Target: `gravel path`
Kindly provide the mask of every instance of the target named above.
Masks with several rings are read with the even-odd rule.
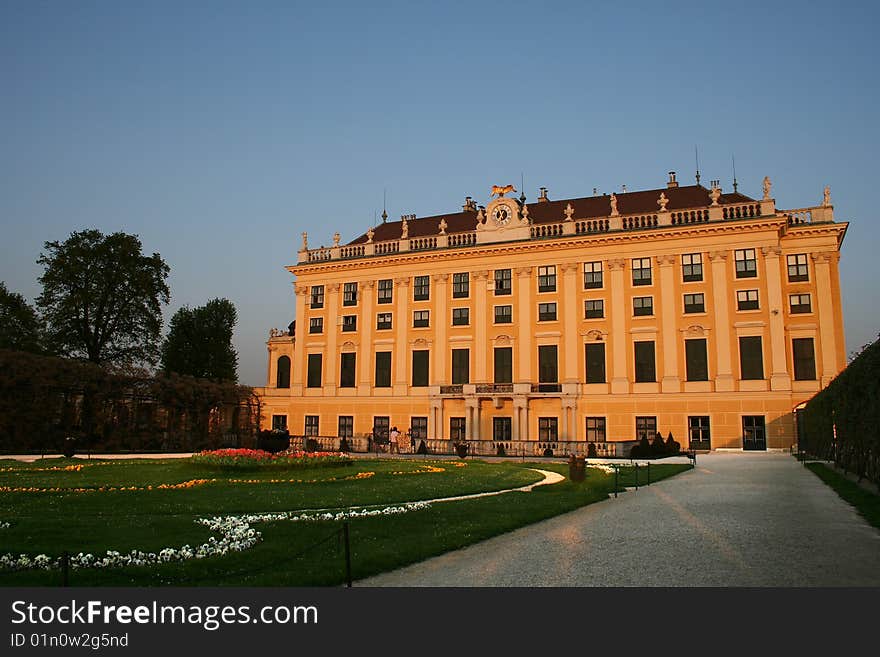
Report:
[[[356,582],[355,586],[464,586],[468,587],[601,586],[720,586],[724,587],[805,586],[880,586],[880,532],[866,523],[855,510],[787,453],[715,453],[699,456],[696,469],[652,485],[417,564]]]

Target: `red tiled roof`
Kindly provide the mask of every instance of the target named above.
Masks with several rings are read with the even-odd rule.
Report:
[[[618,211],[620,215],[641,214],[652,214],[659,211],[658,199],[663,192],[668,200],[667,211],[674,211],[679,209],[705,207],[711,205],[710,191],[700,185],[693,185],[616,194]],[[608,217],[611,213],[610,195],[605,195],[543,202],[527,203],[530,218],[534,224],[555,223],[565,220],[565,208],[570,203],[574,210],[573,219]],[[477,211],[468,211],[420,218],[408,221],[408,234],[410,238],[438,235],[440,219],[445,219],[447,224],[446,233],[472,232],[476,227]],[[402,234],[402,221],[378,224],[374,229],[373,242],[400,239]],[[753,199],[737,192],[720,195],[719,203],[740,203],[757,202]],[[364,244],[367,239],[366,232],[348,244]]]

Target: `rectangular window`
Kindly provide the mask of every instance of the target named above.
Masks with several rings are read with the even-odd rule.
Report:
[[[287,415],[272,415],[272,430],[283,431],[287,430]]]
[[[495,284],[495,294],[496,296],[512,294],[512,288],[511,269],[502,269],[500,270],[495,270],[494,274]]]
[[[632,260],[632,282],[633,286],[648,285],[652,284],[651,266],[651,262],[650,258],[636,258]]]
[[[494,383],[512,383],[512,347],[496,347],[494,350]]]
[[[461,442],[466,440],[466,419],[463,417],[450,417],[450,439],[455,442]]]
[[[810,294],[795,294],[789,296],[790,302],[790,314],[796,314],[811,313],[811,303]]]
[[[640,440],[644,437],[650,441],[654,441],[657,431],[657,421],[656,416],[636,416],[636,439]]]
[[[707,343],[706,339],[685,339],[686,365],[686,371],[687,381],[705,381],[709,380],[708,373]]]
[[[429,326],[429,310],[424,310],[422,311],[415,311],[413,314],[413,328],[425,327]]]
[[[512,323],[512,306],[510,305],[494,306],[494,322],[497,324],[505,324]]]
[[[586,440],[589,442],[606,442],[606,417],[586,417]]]
[[[741,380],[758,380],[764,378],[763,369],[762,344],[762,338],[758,336],[739,337],[741,376]]]
[[[418,276],[414,277],[413,292],[415,301],[428,300],[430,295],[430,277],[426,275],[424,276]]]
[[[689,448],[696,449],[706,450],[711,449],[710,424],[710,420],[709,416],[688,416]]]
[[[814,342],[813,338],[796,338],[792,340],[793,350],[794,380],[816,380],[816,368],[815,361]]]
[[[653,315],[653,297],[633,297],[633,312],[634,316],[649,316]]]
[[[309,334],[319,334],[323,333],[323,317],[315,317],[311,318],[310,317]]]
[[[638,341],[634,343],[635,367],[635,382],[656,382],[655,357],[655,341]]]
[[[324,285],[316,285],[311,287],[310,302],[310,306],[314,309],[323,308],[324,300]]]
[[[605,343],[599,342],[585,344],[585,351],[586,383],[606,383],[605,358]]]
[[[547,266],[538,266],[538,292],[552,292],[556,291],[556,269],[555,265],[551,265]]]
[[[353,306],[357,305],[358,293],[358,286],[357,282],[348,282],[343,284],[343,306]]]
[[[557,318],[557,305],[554,301],[550,303],[540,303],[539,308],[538,317],[539,321],[555,321]]]
[[[391,387],[391,352],[375,352],[375,387]]]
[[[392,313],[379,313],[377,316],[377,324],[376,326],[377,330],[386,330],[392,328]]]
[[[342,332],[352,332],[357,330],[357,316],[355,315],[342,316]]]
[[[353,416],[338,416],[338,428],[337,433],[339,438],[353,438],[354,433],[353,430]]]
[[[469,325],[469,308],[454,308],[452,312],[452,325],[456,326]]]
[[[412,350],[412,387],[427,387],[429,384],[429,350]]]
[[[700,313],[705,312],[704,293],[695,293],[693,294],[684,294],[684,313]]]
[[[319,416],[315,415],[306,415],[304,425],[304,432],[305,436],[319,436]]]
[[[597,261],[595,262],[588,262],[584,263],[584,289],[601,289],[603,286],[602,261]]]
[[[755,249],[740,249],[735,251],[735,264],[736,278],[749,278],[756,277],[757,273]]]
[[[788,278],[789,282],[801,282],[809,280],[807,254],[794,254],[787,256],[787,264]]]
[[[452,384],[469,384],[469,349],[452,349]]]
[[[493,417],[493,441],[510,441],[512,438],[512,418],[508,417]]]
[[[423,416],[419,416],[415,417],[411,417],[410,430],[411,439],[415,442],[416,447],[418,447],[418,441],[427,440],[428,436],[428,418]]]
[[[554,417],[538,417],[539,441],[544,442],[554,442],[558,440],[558,418]]]
[[[393,283],[392,279],[384,279],[378,281],[377,304],[387,304],[392,303],[393,297]]]
[[[312,388],[318,388],[322,387],[322,354],[318,353],[308,354],[307,365],[307,387]]]
[[[469,298],[469,273],[465,272],[453,274],[453,298]]]
[[[741,311],[748,310],[757,310],[759,307],[758,294],[758,290],[739,290],[737,293],[737,310]]]
[[[341,354],[340,381],[340,387],[355,387],[356,369],[356,353],[352,352]]]
[[[604,300],[585,300],[585,318],[587,319],[604,318]]]
[[[539,383],[558,383],[558,350],[557,345],[539,345],[538,352]]]
[[[683,282],[703,281],[702,260],[702,254],[698,253],[696,254],[686,254],[682,255],[682,270]]]

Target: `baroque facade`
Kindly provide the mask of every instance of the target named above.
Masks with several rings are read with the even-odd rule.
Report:
[[[403,216],[399,222],[384,222],[344,246],[336,233],[332,247],[310,249],[305,232],[297,264],[287,268],[295,276],[296,319],[290,330],[269,333],[267,386],[261,390],[265,427],[286,428],[294,435],[346,437],[356,441],[395,426],[427,441],[472,441],[476,453],[493,453],[499,444],[555,445],[560,452],[584,453],[592,441],[600,454],[624,454],[624,446],[643,435],[670,434],[685,447],[700,449],[785,449],[797,442],[793,410],[829,382],[846,364],[838,268],[840,248],[848,223],[835,221],[828,188],[820,205],[796,210],[777,210],[768,177],[760,199],[722,191],[719,184],[681,186],[672,171],[664,188],[553,201],[543,187],[536,203],[506,196],[514,187],[495,187],[485,208],[467,197],[461,211],[430,217]]]

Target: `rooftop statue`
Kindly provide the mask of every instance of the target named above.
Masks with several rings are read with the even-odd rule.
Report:
[[[504,197],[505,194],[511,192],[517,192],[513,185],[509,185],[503,186],[493,185],[490,197],[496,195],[500,198]]]

